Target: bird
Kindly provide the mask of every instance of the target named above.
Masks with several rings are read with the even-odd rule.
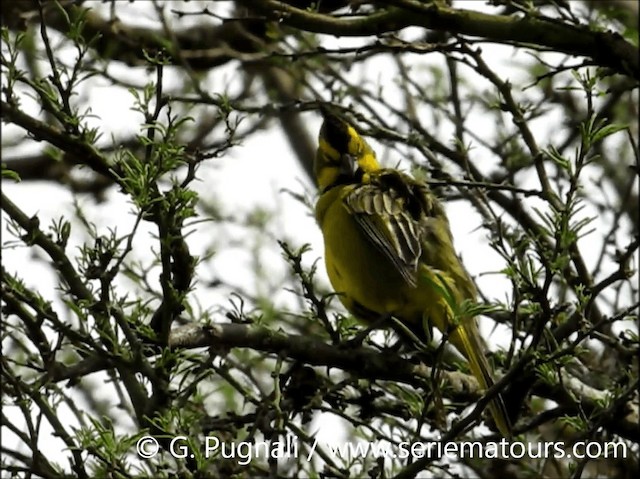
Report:
[[[347,310],[365,323],[374,324],[382,318],[394,318],[417,338],[429,340],[431,327],[435,326],[452,345],[467,359],[471,371],[481,387],[488,390],[494,383],[491,368],[486,358],[486,347],[481,337],[474,317],[468,314],[462,317],[464,304],[475,301],[477,294],[476,287],[456,253],[448,219],[442,204],[426,183],[419,181],[395,168],[382,168],[374,151],[352,124],[324,105],[321,111],[323,117],[314,164],[314,172],[319,194],[315,209],[316,220],[323,234],[326,268],[331,285]],[[512,430],[504,404],[499,395],[488,404],[499,433],[510,438]]]

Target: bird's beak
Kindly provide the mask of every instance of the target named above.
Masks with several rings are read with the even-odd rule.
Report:
[[[355,156],[347,153],[343,153],[340,158],[340,174],[350,177],[354,175],[356,166],[356,160]]]

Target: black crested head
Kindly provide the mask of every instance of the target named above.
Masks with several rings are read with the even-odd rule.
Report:
[[[340,153],[344,153],[348,152],[348,148],[350,137],[348,130],[348,124],[343,120],[333,113],[326,106],[321,106],[320,110],[323,116],[324,120],[322,128],[322,135],[329,144]]]

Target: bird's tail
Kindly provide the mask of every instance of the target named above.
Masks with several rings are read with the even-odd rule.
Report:
[[[495,383],[491,374],[491,369],[484,354],[485,350],[484,346],[481,342],[479,332],[475,323],[475,320],[471,318],[458,325],[449,335],[449,339],[458,350],[464,354],[468,361],[472,372],[483,389],[487,390]],[[497,395],[489,404],[490,411],[498,429],[503,436],[507,438],[512,437],[512,429],[505,405],[500,395]]]
[[[448,277],[439,272],[427,269],[423,278],[435,294],[438,305],[430,308],[430,314],[428,318],[423,318],[434,325],[444,334],[448,334],[448,339],[458,351],[466,357],[469,363],[471,371],[481,387],[486,390],[493,386],[494,382],[489,364],[485,356],[486,349],[479,332],[473,314],[469,311],[464,311],[464,305],[465,301],[461,301],[460,289],[452,287],[452,283]],[[490,411],[498,429],[503,436],[508,438],[512,437],[512,429],[507,410],[500,395],[497,395],[489,404]],[[475,289],[463,269],[461,278],[466,278],[472,288],[464,296],[471,297]]]

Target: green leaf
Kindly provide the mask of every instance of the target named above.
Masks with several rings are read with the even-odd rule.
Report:
[[[611,124],[597,130],[593,135],[591,141],[592,144],[597,142],[605,138],[622,130],[626,130],[629,126],[622,124]]]
[[[5,178],[13,180],[17,182],[20,182],[21,180],[20,176],[14,171],[7,168],[6,164],[2,163],[2,176],[3,180]]]

